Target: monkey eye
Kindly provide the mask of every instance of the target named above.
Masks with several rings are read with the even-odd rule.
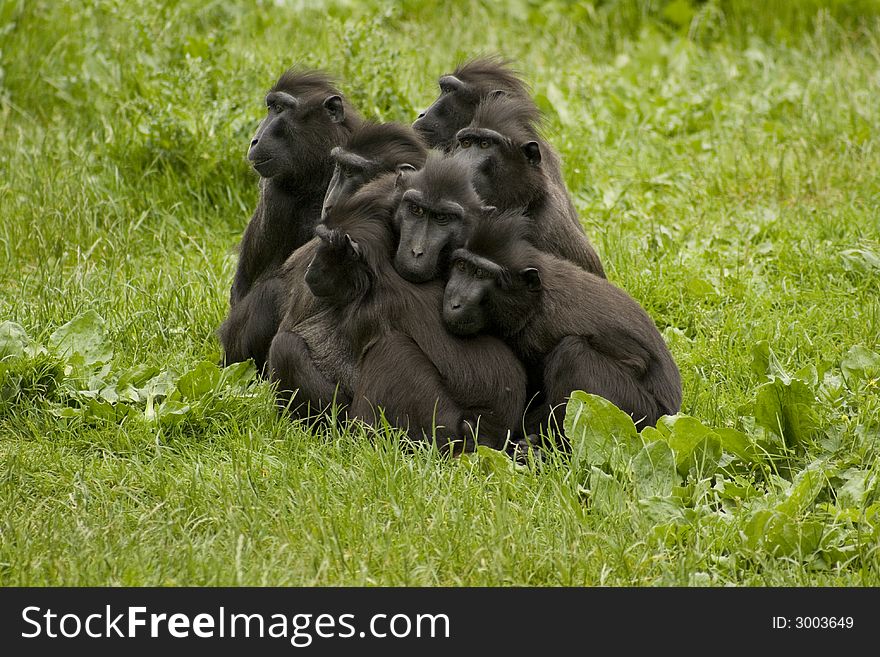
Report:
[[[475,276],[477,279],[481,279],[485,278],[485,276],[486,272],[481,268],[477,268],[475,272]]]
[[[489,141],[484,139],[485,140],[481,140],[479,145],[481,149],[485,149],[489,148],[490,144],[490,142]]]
[[[450,216],[447,214],[437,214],[435,217],[435,222],[439,225],[447,225],[450,220]]]
[[[462,260],[457,260],[455,264],[456,269],[461,272],[464,272],[466,267],[465,266],[465,262]]]
[[[460,140],[460,144],[462,148],[469,148],[471,145],[471,140],[467,138],[465,138]]]
[[[282,105],[278,103],[274,103],[271,107],[272,110],[277,113],[281,113],[284,109]]]
[[[424,209],[416,203],[409,203],[409,209],[412,214],[416,216],[422,216],[424,213]]]

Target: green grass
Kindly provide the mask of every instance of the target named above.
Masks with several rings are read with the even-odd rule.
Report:
[[[23,326],[32,342],[49,346],[54,331],[81,313],[97,311],[114,353],[104,379],[144,364],[175,378],[220,355],[214,332],[225,314],[237,241],[257,200],[256,178],[243,157],[262,110],[262,96],[278,74],[296,61],[337,73],[344,91],[369,118],[408,121],[436,95],[435,77],[465,57],[496,50],[514,59],[548,114],[547,136],[563,155],[567,183],[611,279],[641,302],[667,336],[685,382],[683,412],[710,427],[735,428],[778,453],[759,464],[735,463],[708,476],[698,469],[679,482],[680,513],[662,517],[624,484],[603,507],[594,475],[556,454],[540,470],[511,470],[487,456],[449,461],[428,448],[405,450],[394,436],[372,437],[356,430],[337,435],[277,418],[267,384],[225,389],[222,383],[193,398],[181,421],[150,421],[141,402],[130,416],[82,401],[92,370],[51,352],[5,358],[0,371],[0,585],[290,584],[463,585],[880,585],[880,367],[855,377],[842,364],[854,345],[880,352],[880,75],[880,2],[676,2],[658,1],[459,3],[339,3],[325,10],[313,3],[31,2],[5,0],[0,8],[0,318]],[[814,418],[809,439],[786,447],[753,417],[769,379],[751,364],[759,342],[766,341],[778,361],[770,372],[783,377],[801,371],[810,399],[793,413]],[[795,535],[819,526],[822,539],[781,552],[748,540],[755,515],[797,498],[799,475],[814,460],[822,464],[822,479],[790,515]],[[752,499],[712,492],[740,476]]]

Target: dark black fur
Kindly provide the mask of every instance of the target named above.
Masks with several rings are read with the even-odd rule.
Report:
[[[394,171],[399,167],[407,165],[414,169],[421,169],[427,156],[427,147],[421,137],[410,127],[395,123],[378,124],[365,122],[354,131],[345,145],[334,148],[330,153],[335,163],[335,168],[324,198],[322,216],[338,201],[349,196],[366,183],[384,173]]]
[[[544,392],[543,418],[560,427],[565,398],[574,390],[583,390],[606,398],[631,415],[640,426],[655,425],[660,416],[678,412],[682,396],[680,374],[666,344],[650,317],[634,299],[612,284],[561,259],[535,249],[525,238],[527,226],[518,212],[502,212],[486,218],[476,226],[464,249],[453,254],[452,273],[444,294],[444,322],[453,332],[468,335],[485,331],[503,338],[525,363],[530,379]]]
[[[431,147],[450,151],[455,145],[456,132],[470,123],[478,104],[496,92],[507,94],[529,103],[536,120],[541,114],[531,98],[529,88],[516,71],[511,68],[509,61],[496,56],[478,58],[462,63],[450,74],[439,77],[440,95],[429,108],[420,114],[412,126],[422,134]]]
[[[502,210],[523,209],[531,221],[530,241],[539,249],[570,261],[588,271],[604,278],[602,263],[579,223],[576,211],[564,186],[555,182],[547,170],[544,158],[546,151],[538,135],[530,104],[517,98],[496,96],[483,101],[477,108],[472,123],[457,133],[458,145],[453,158],[472,170],[475,189],[484,201]]]
[[[218,331],[226,364],[253,358],[258,369],[262,371],[270,344],[283,314],[285,291],[279,272],[281,265],[292,252],[311,238],[320,214],[323,197],[334,167],[329,150],[344,142],[361,121],[357,114],[341,97],[329,77],[322,72],[291,69],[282,75],[267,95],[267,116],[260,124],[250,146],[248,157],[260,176],[260,196],[257,207],[243,235],[239,249],[239,262],[230,293],[230,312]]]
[[[472,431],[479,427],[479,442],[502,448],[508,432],[520,427],[525,396],[525,374],[521,364],[501,341],[487,336],[461,338],[450,335],[443,326],[440,314],[443,287],[439,281],[416,286],[401,278],[390,263],[396,240],[382,203],[356,195],[336,205],[319,231],[321,240],[305,280],[330,311],[335,326],[358,360],[351,415],[375,425],[380,408],[391,424],[405,429],[415,438],[435,435],[440,445],[460,440],[472,447]]]
[[[305,282],[307,276],[315,277],[319,267],[312,266],[322,239],[316,236],[294,253],[284,265],[284,284],[288,298],[286,312],[272,341],[268,359],[269,377],[278,383],[278,404],[297,417],[307,417],[325,409],[334,401],[341,407],[351,403],[357,376],[357,357],[348,339],[338,330],[336,314],[327,300],[316,298]],[[369,216],[372,221],[383,221],[389,224],[399,196],[396,186],[397,173],[387,173],[365,185],[351,196],[338,200],[342,207],[353,205],[361,209],[352,221],[361,216]],[[332,284],[336,275],[331,271],[327,281]],[[338,211],[334,207],[329,210],[329,217]]]
[[[398,186],[402,197],[393,220],[401,235],[394,262],[395,267],[400,275],[412,282],[424,282],[445,276],[451,252],[462,245],[471,225],[487,210],[473,188],[468,170],[452,160],[435,152],[430,154],[422,170],[400,176]]]

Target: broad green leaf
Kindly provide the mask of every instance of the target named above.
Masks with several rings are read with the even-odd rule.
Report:
[[[622,483],[616,478],[593,466],[589,479],[589,492],[591,504],[596,511],[605,514],[613,514],[625,511],[626,491]]]
[[[706,299],[714,297],[718,295],[718,292],[712,283],[704,279],[693,276],[688,279],[686,283],[686,288],[689,295],[697,299]]]
[[[483,445],[478,445],[476,451],[481,469],[487,475],[503,475],[511,473],[515,471],[514,461],[503,452]]]
[[[159,368],[141,364],[128,369],[121,374],[117,382],[117,387],[122,388],[130,385],[136,388],[140,387],[159,373]]]
[[[82,417],[84,409],[83,408],[63,407],[61,408],[50,411],[53,416],[65,419],[73,419],[78,417]]]
[[[683,512],[684,507],[680,498],[673,496],[651,496],[639,500],[639,508],[650,522],[655,524],[673,522],[683,522],[685,519]]]
[[[257,372],[254,364],[252,360],[245,361],[233,364],[226,367],[222,370],[222,378],[221,385],[228,388],[243,389],[256,377]]]
[[[776,510],[792,516],[797,516],[803,513],[812,505],[816,498],[826,485],[829,477],[835,470],[820,461],[814,461],[796,475],[784,501],[777,505]]]
[[[754,550],[764,550],[777,557],[792,556],[808,557],[818,549],[825,528],[822,523],[815,521],[798,522],[786,513],[775,511],[764,510],[754,513],[746,526],[745,531],[748,546]]]
[[[866,500],[866,496],[869,490],[869,479],[872,475],[871,471],[856,468],[852,468],[840,473],[840,477],[844,479],[844,483],[835,490],[838,506],[844,508],[860,509]]]
[[[604,398],[581,391],[574,391],[568,401],[564,423],[564,430],[572,446],[573,459],[576,464],[600,465],[611,462],[615,452],[622,451],[626,453],[635,452],[641,445],[636,428],[631,417]]]
[[[179,423],[190,413],[191,409],[190,405],[176,401],[170,400],[161,404],[156,410],[156,415],[160,423],[166,426],[172,426]]]
[[[869,349],[861,345],[855,345],[849,349],[841,364],[841,368],[847,378],[866,379],[873,379],[880,378],[880,355]]]
[[[714,430],[714,434],[719,438],[721,446],[724,451],[734,455],[746,462],[753,463],[760,462],[763,460],[754,442],[745,433],[729,428],[719,428]]]
[[[98,398],[88,399],[85,407],[87,410],[87,417],[90,417],[113,421],[117,421],[117,411],[113,404]]]
[[[751,352],[752,356],[751,365],[751,371],[758,377],[763,378],[769,373],[770,361],[770,349],[768,340],[762,340],[753,345]]]
[[[147,381],[143,386],[138,389],[139,396],[143,400],[150,398],[161,397],[165,397],[175,390],[175,378],[172,372],[166,371],[161,371],[152,378]]]
[[[720,441],[715,433],[711,433],[696,444],[693,448],[690,459],[687,463],[689,473],[693,473],[698,478],[705,478],[714,474],[717,469],[722,456],[722,450]]]
[[[9,321],[0,322],[0,359],[4,358],[8,356],[17,357],[24,355],[25,349],[29,343],[29,339],[23,327],[16,323]]]
[[[676,468],[681,475],[685,476],[693,469],[705,476],[714,472],[721,455],[721,447],[719,438],[715,435],[711,428],[707,427],[695,418],[686,415],[665,416],[657,422],[658,432],[666,434],[666,440],[675,453]]]
[[[716,479],[712,489],[716,490],[721,498],[732,500],[747,500],[763,494],[754,487],[754,483],[746,477],[739,476],[735,476],[731,479],[719,475]]]
[[[654,496],[664,497],[670,495],[674,486],[678,483],[678,478],[675,465],[675,459],[672,449],[664,441],[656,441],[645,445],[636,455],[631,463],[635,487],[639,498],[646,498]]]
[[[73,359],[79,359],[85,366],[110,361],[113,355],[113,350],[106,338],[104,325],[104,321],[95,311],[90,310],[75,318],[62,326],[49,337],[49,344],[59,355]]]
[[[206,361],[202,361],[195,367],[180,377],[177,382],[177,388],[183,400],[196,400],[212,392],[216,389],[221,377],[221,370],[219,366],[213,363]]]
[[[812,389],[799,379],[793,379],[787,382],[775,376],[773,380],[761,386],[758,390],[753,412],[756,421],[759,425],[780,436],[789,447],[800,446],[811,439],[818,432],[819,424],[818,417],[813,407],[816,400]]]

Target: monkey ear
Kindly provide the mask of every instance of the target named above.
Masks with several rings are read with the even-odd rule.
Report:
[[[395,188],[398,190],[402,189],[406,179],[412,173],[416,171],[415,167],[409,164],[404,163],[397,167],[397,173],[395,181]]]
[[[324,108],[326,109],[330,118],[333,123],[341,123],[345,118],[345,111],[342,98],[338,95],[333,95],[326,98],[323,103]]]
[[[359,244],[351,238],[349,234],[346,233],[344,237],[346,242],[347,248],[352,255],[353,255],[355,259],[360,259],[361,255],[361,250]]]
[[[520,275],[527,287],[531,291],[538,291],[541,287],[541,281],[539,271],[533,267],[529,267],[521,270]]]
[[[521,147],[521,149],[531,165],[536,166],[540,164],[541,160],[541,153],[539,144],[535,141],[531,141],[524,143]]]

